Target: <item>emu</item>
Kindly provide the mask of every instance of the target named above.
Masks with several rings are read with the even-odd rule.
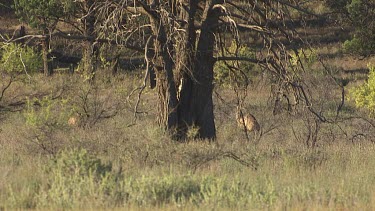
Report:
[[[68,125],[73,126],[78,126],[79,121],[79,117],[77,116],[73,116],[69,118],[68,121]]]
[[[236,119],[239,127],[246,128],[246,130],[250,132],[254,131],[259,132],[260,130],[261,129],[259,124],[255,117],[252,114],[248,113],[244,113],[239,106],[237,106]]]

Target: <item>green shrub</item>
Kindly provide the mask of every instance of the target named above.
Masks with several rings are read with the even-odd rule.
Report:
[[[92,201],[98,200],[104,203],[105,197],[111,193],[111,190],[116,190],[116,184],[114,178],[111,173],[112,168],[112,164],[104,164],[101,160],[89,155],[87,151],[82,149],[80,150],[74,149],[76,150],[66,150],[59,153],[46,169],[46,173],[48,175],[48,181],[44,188],[40,192],[38,196],[38,207],[45,207],[67,208],[82,207],[89,207],[90,205],[84,203]]]
[[[353,31],[353,38],[345,42],[343,46],[344,51],[364,56],[369,56],[375,52],[375,14],[375,5],[373,0],[325,0],[326,5],[333,11],[337,13],[336,19],[345,27],[349,26]]]
[[[68,121],[71,116],[72,118],[73,110],[69,104],[69,101],[64,99],[53,99],[47,96],[42,99],[38,99],[36,98],[32,100],[27,100],[26,108],[23,113],[25,119],[26,129],[27,131],[25,135],[32,145],[37,147],[39,149],[36,151],[42,150],[42,152],[50,154],[54,154],[58,152],[61,147],[63,147],[63,140],[59,137],[59,133],[68,131],[71,128]]]
[[[65,99],[58,100],[54,99],[53,100],[50,96],[46,96],[42,99],[33,98],[32,100],[28,99],[27,104],[26,110],[24,112],[24,116],[26,120],[26,124],[30,127],[36,128],[47,127],[63,127],[68,125],[68,121],[69,117],[73,114],[73,110],[69,105],[69,100]],[[37,107],[34,105],[38,105]]]
[[[347,10],[346,9],[347,4],[351,1],[349,0],[325,0],[325,4],[331,9],[336,12],[343,13]]]
[[[356,106],[360,108],[365,108],[369,110],[370,114],[370,116],[374,117],[375,115],[375,67],[369,65],[369,72],[368,81],[363,84],[350,90],[351,96],[351,100],[352,98],[355,102]]]
[[[360,38],[355,36],[353,39],[345,41],[343,45],[343,50],[346,52],[348,52],[360,55],[368,55],[372,53],[370,52],[373,52],[375,48],[375,43],[371,43]]]
[[[344,50],[348,52],[357,54],[367,56],[375,52],[375,32],[374,34],[375,28],[375,5],[372,0],[350,0],[346,8],[350,23],[354,28],[354,37],[350,40],[345,42],[344,46]]]
[[[304,66],[306,66],[310,67],[313,63],[317,61],[318,58],[316,50],[312,49],[308,49],[304,50],[305,49],[300,49],[296,52],[291,53],[291,56],[290,61],[293,67],[299,67],[299,64],[297,64],[301,61],[302,62]]]
[[[1,46],[2,53],[0,63],[0,70],[9,73],[20,73],[24,72],[29,73],[36,72],[42,69],[42,62],[41,55],[35,51],[32,47],[24,46],[24,47],[18,44],[12,43]]]
[[[56,24],[57,20],[64,15],[63,11],[65,8],[61,1],[55,0],[14,0],[14,7],[16,14],[22,22],[27,22],[32,28],[38,28],[43,30],[47,28],[53,28]],[[64,2],[65,3],[68,1]]]
[[[237,82],[238,85],[245,85],[255,77],[259,72],[259,70],[255,69],[254,64],[246,61],[218,61],[215,66],[214,71],[214,78],[215,82],[221,85],[233,85]],[[233,57],[237,56],[238,57],[255,58],[255,54],[248,46],[244,45],[238,45],[236,41],[233,41],[230,46],[227,53],[226,57]]]

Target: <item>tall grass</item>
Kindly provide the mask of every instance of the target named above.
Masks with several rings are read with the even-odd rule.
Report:
[[[125,152],[129,145],[115,151],[107,148],[108,152],[89,152],[84,149],[66,149],[54,156],[34,156],[23,154],[1,152],[2,175],[0,183],[0,207],[18,209],[22,208],[53,209],[113,209],[122,208],[143,209],[147,208],[172,209],[180,208],[193,209],[316,209],[366,209],[370,210],[374,208],[375,166],[375,153],[373,144],[354,145],[348,144],[340,144],[322,149],[297,148],[293,146],[277,147],[270,145],[244,150],[239,145],[231,149],[234,153],[246,152],[251,154],[251,158],[241,157],[250,162],[256,160],[257,170],[243,166],[236,160],[226,157],[217,157],[217,159],[205,159],[211,155],[222,152],[224,146],[214,146],[204,143],[196,143],[178,144],[161,140],[147,145],[146,141]],[[194,163],[203,162],[196,169]],[[138,157],[134,154],[145,154]],[[141,150],[138,146],[144,146]],[[163,149],[155,146],[160,145]]]
[[[148,209],[173,210],[177,209],[196,210],[262,210],[267,209],[278,210],[325,209],[370,210],[375,209],[375,159],[375,146],[367,138],[355,139],[353,135],[365,130],[368,125],[356,120],[348,124],[335,125],[321,124],[316,147],[308,147],[304,141],[308,135],[307,124],[310,117],[279,115],[274,117],[266,95],[269,91],[260,89],[251,93],[250,99],[257,99],[246,105],[257,117],[265,131],[258,144],[247,142],[243,132],[236,125],[234,118],[234,103],[229,90],[218,90],[227,103],[216,102],[215,112],[217,121],[218,137],[217,142],[192,141],[184,143],[175,143],[155,124],[155,111],[151,109],[155,104],[154,90],[146,90],[140,109],[143,113],[134,122],[132,99],[127,103],[127,95],[134,86],[134,79],[107,79],[113,81],[107,84],[103,82],[96,88],[95,92],[85,105],[105,110],[115,108],[118,115],[107,118],[99,118],[94,123],[83,127],[67,125],[68,116],[61,118],[54,118],[55,114],[64,115],[72,115],[66,108],[73,108],[72,112],[79,111],[81,104],[68,104],[78,98],[81,90],[78,78],[55,75],[55,82],[29,85],[39,89],[50,90],[54,83],[59,82],[64,85],[66,90],[59,99],[68,100],[57,104],[49,97],[46,110],[41,103],[37,105],[28,104],[32,109],[4,114],[0,125],[0,208],[11,209]],[[32,114],[40,119],[49,120],[34,125],[25,120]],[[29,92],[28,86],[13,91],[20,96]],[[115,102],[124,102],[122,106],[111,106]],[[345,112],[353,112],[349,104]],[[368,134],[374,133],[369,129]]]

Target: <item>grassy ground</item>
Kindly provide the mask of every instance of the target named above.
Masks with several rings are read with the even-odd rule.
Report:
[[[113,160],[123,159],[121,171],[114,165],[110,171],[108,161],[101,165],[96,158],[86,156],[85,151],[68,151],[57,156],[53,161],[43,158],[18,155],[2,159],[4,170],[1,200],[5,208],[27,208],[50,209],[72,208],[79,209],[117,208],[150,209],[178,208],[193,209],[294,209],[321,209],[374,210],[373,146],[334,146],[323,150],[293,149],[270,147],[246,151],[256,157],[258,170],[244,167],[232,159],[224,158],[208,162],[196,170],[183,163],[205,156],[221,149],[203,144],[193,144],[181,145],[158,143],[166,148],[162,153],[155,149],[150,149],[149,154],[158,154],[159,163],[154,159],[155,164],[141,164],[132,157],[128,158],[124,154],[100,155],[105,159]],[[177,156],[185,156],[184,161],[178,162],[169,162],[159,158],[169,151],[176,151],[170,158]]]
[[[38,96],[34,93],[50,93],[42,100],[28,100],[22,111],[2,112],[0,130],[0,207],[8,209],[124,209],[141,210],[146,209],[173,210],[177,209],[194,210],[262,209],[283,210],[299,210],[303,209],[324,210],[330,209],[357,210],[375,209],[374,146],[371,141],[375,130],[363,119],[352,119],[335,124],[320,124],[317,135],[317,145],[311,148],[311,130],[317,126],[311,123],[312,117],[302,110],[293,114],[272,115],[273,102],[268,99],[269,87],[266,80],[257,79],[250,88],[245,107],[257,117],[263,129],[262,137],[250,134],[251,142],[247,141],[243,132],[237,126],[234,119],[235,101],[232,90],[217,87],[215,97],[215,110],[218,135],[217,143],[197,142],[175,143],[157,126],[155,120],[155,91],[146,89],[137,121],[133,120],[133,107],[136,96],[127,99],[128,94],[140,81],[136,75],[101,78],[94,86],[89,85],[78,75],[73,76],[57,74],[47,81],[38,75],[14,83],[4,102],[19,101],[24,96]],[[316,103],[322,107],[328,116],[335,111],[338,98],[333,98],[337,93],[332,86],[332,92],[324,93],[326,80],[324,76],[317,74],[319,83],[310,90],[322,99]],[[84,107],[91,116],[82,118],[78,126],[67,124],[69,118],[76,112],[81,112]],[[350,101],[344,108],[343,116],[353,116],[355,109]],[[106,118],[101,113],[117,115]],[[311,82],[317,83],[316,78],[311,76]]]

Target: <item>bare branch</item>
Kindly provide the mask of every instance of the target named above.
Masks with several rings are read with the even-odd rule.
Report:
[[[243,57],[238,56],[240,57],[235,56],[229,57],[224,56],[220,57],[217,57],[213,59],[216,61],[246,61],[251,63],[262,64],[266,64],[267,62],[267,60],[263,59],[264,60],[253,59],[255,58]]]
[[[14,78],[12,77],[14,76],[10,76],[10,80],[9,81],[2,89],[0,97],[0,102],[1,102],[7,89],[11,86],[12,83]]]
[[[150,73],[150,63],[148,57],[148,46],[153,36],[150,36],[147,41],[146,44],[144,55],[145,55],[146,65],[145,75],[143,80],[143,84],[139,87],[136,88],[132,91],[131,92],[127,98],[129,102],[129,99],[135,91],[139,90],[136,103],[134,107],[134,124],[137,118],[138,110],[138,109],[141,98],[141,96],[143,92],[146,87],[147,81],[147,79]]]

